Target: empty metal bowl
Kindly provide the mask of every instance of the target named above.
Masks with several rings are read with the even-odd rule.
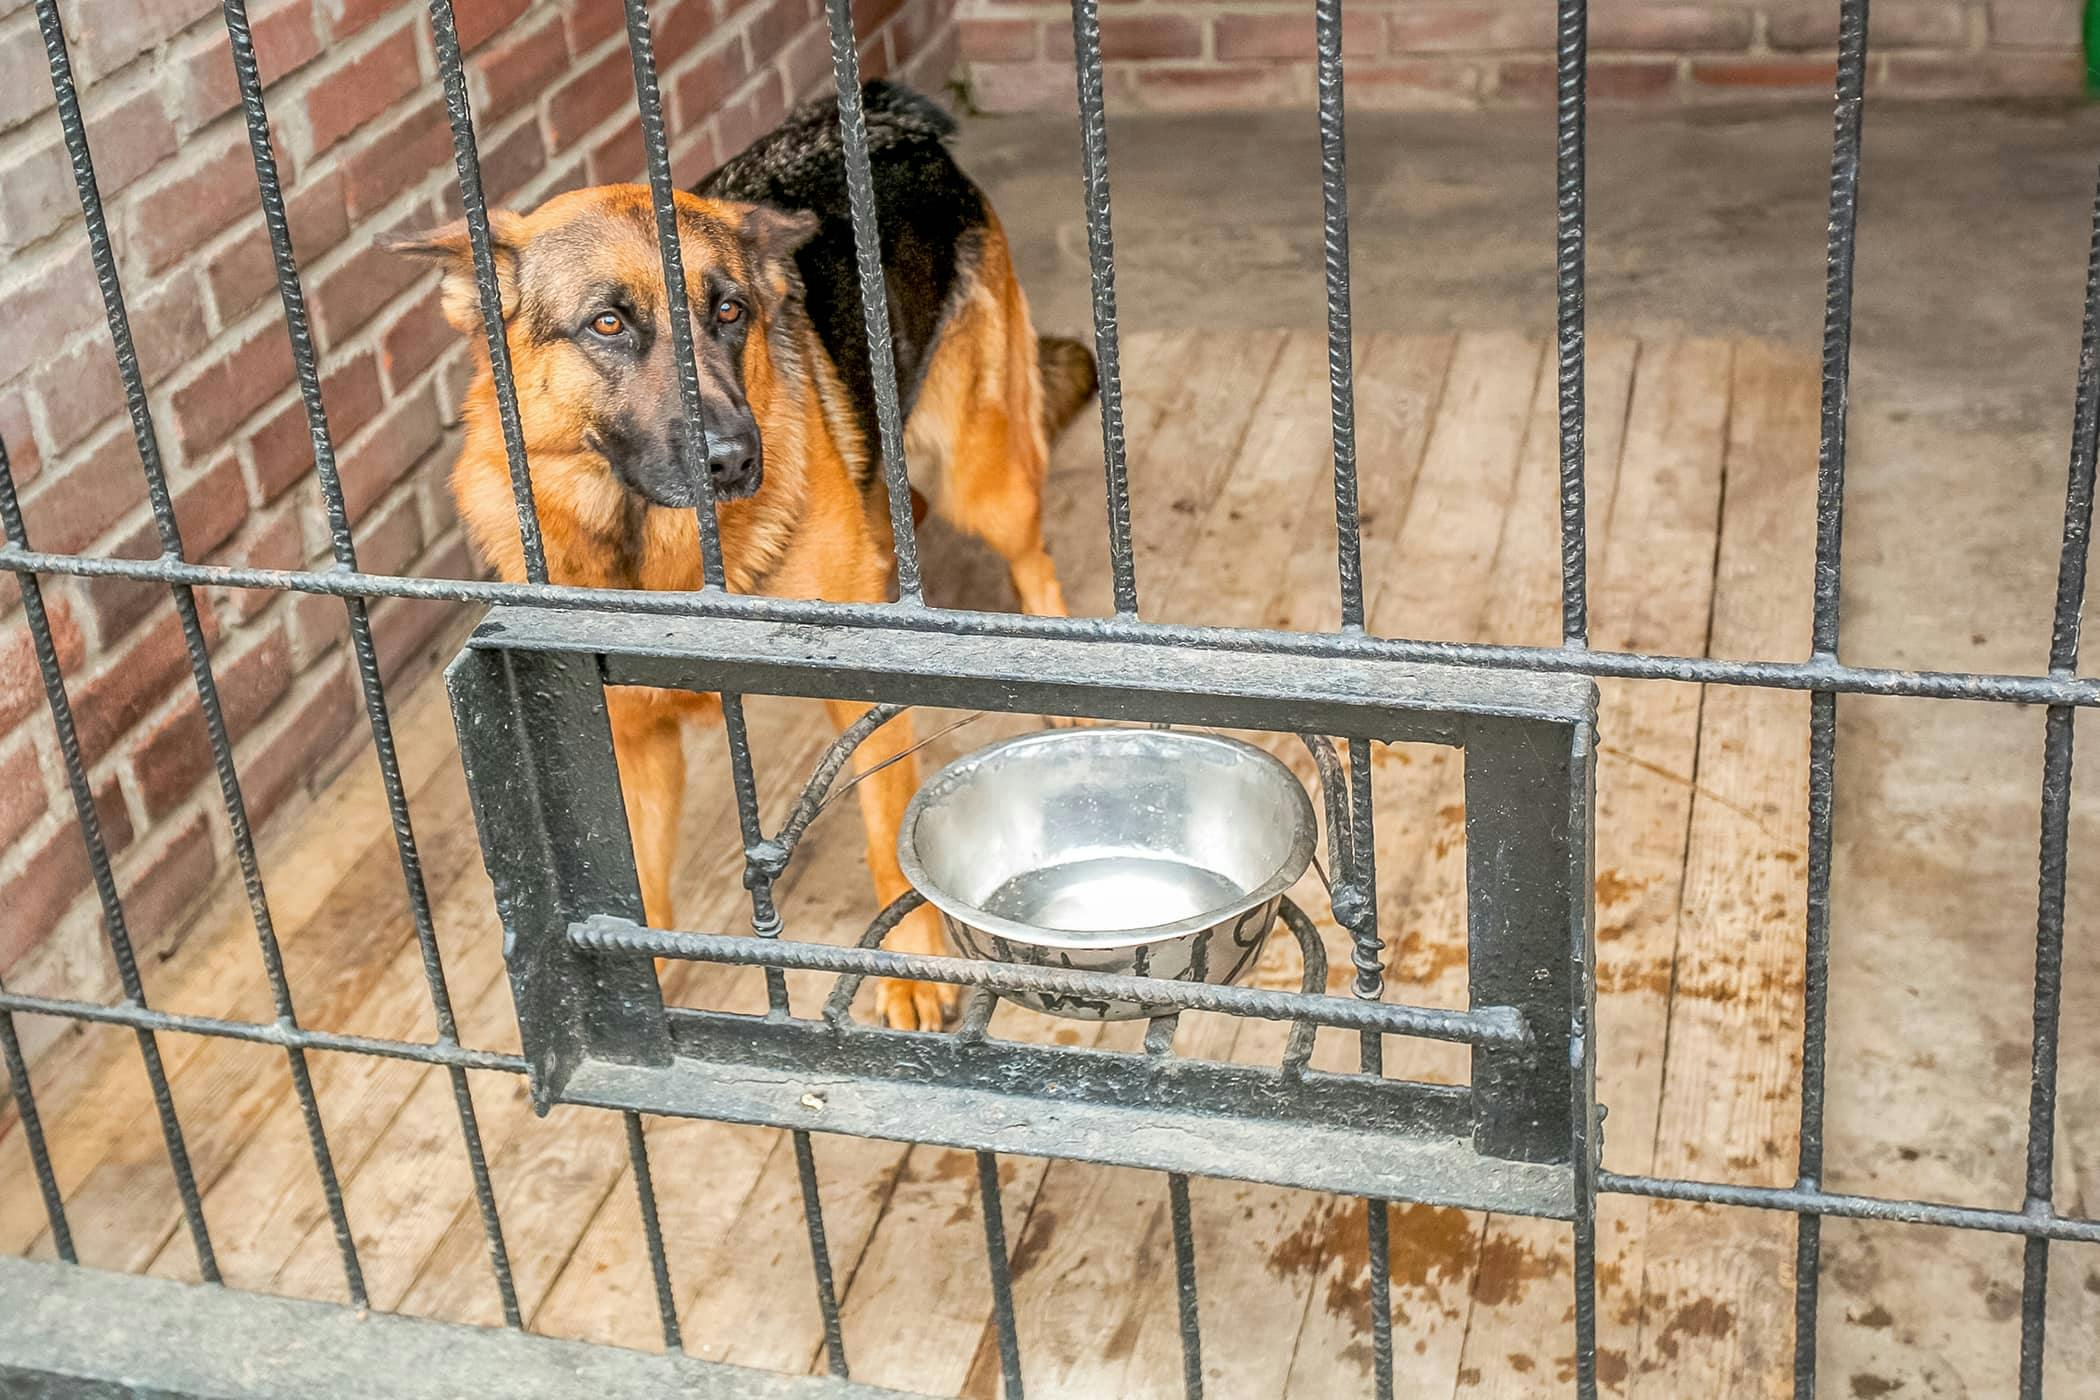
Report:
[[[1253,964],[1276,916],[1281,896],[1308,867],[1316,837],[1315,811],[1305,790],[1286,765],[1259,748],[1222,736],[1183,731],[1091,728],[1041,731],[996,743],[956,760],[926,783],[906,810],[897,849],[905,877],[938,911],[960,952],[983,959],[1190,981],[1231,982]],[[1008,997],[1038,1010],[1085,1019],[1131,1019],[1147,1013],[1137,1002],[1014,992]]]

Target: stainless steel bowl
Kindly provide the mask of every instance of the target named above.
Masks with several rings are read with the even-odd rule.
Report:
[[[1042,731],[999,742],[960,758],[925,783],[905,812],[897,850],[905,877],[941,913],[952,941],[969,957],[1219,984],[1232,981],[1255,963],[1283,895],[1307,868],[1317,839],[1314,808],[1303,786],[1281,761],[1248,743],[1206,733],[1087,727]],[[1010,992],[1011,999],[1042,1011],[1085,1019],[1130,1019],[1146,1014],[1136,1002]]]

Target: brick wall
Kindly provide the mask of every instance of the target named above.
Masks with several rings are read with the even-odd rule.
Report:
[[[1728,102],[1828,94],[1834,84],[1837,0],[1591,0],[1590,95],[1598,103]],[[1107,95],[1115,110],[1191,110],[1313,104],[1313,13],[1305,0],[1104,0],[1100,8]],[[1363,109],[1549,105],[1554,91],[1553,0],[1347,0],[1344,6],[1345,83],[1350,107]],[[1871,7],[1869,91],[1918,96],[2076,96],[2083,82],[2079,0],[1879,0]],[[985,112],[1075,110],[1070,9],[1063,0],[963,0],[960,41],[971,103]]]
[[[274,568],[327,565],[328,542],[217,0],[67,0],[69,41],[160,439],[190,559]],[[434,272],[374,249],[375,235],[457,217],[451,147],[423,0],[249,0],[324,379],[324,392],[364,569],[434,577],[474,573],[445,485],[466,350],[438,316]],[[0,0],[0,416],[34,548],[131,557],[157,554],[141,472],[94,283],[39,36],[25,0]],[[232,853],[180,635],[166,589],[114,581],[52,581],[45,592],[131,927],[143,950],[167,944]],[[639,178],[644,167],[620,0],[455,0],[490,196],[521,208],[571,186]],[[115,985],[17,590],[10,578],[0,586],[0,969],[15,990],[100,995]],[[364,729],[339,600],[232,590],[199,597],[251,814],[263,825],[288,820]],[[831,79],[819,0],[662,0],[651,6],[678,180],[692,182]],[[862,0],[863,69],[938,88],[956,63],[952,0]],[[459,610],[394,600],[373,607],[374,629],[390,683],[427,673]]]

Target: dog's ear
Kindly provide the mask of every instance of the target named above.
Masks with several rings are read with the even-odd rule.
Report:
[[[754,267],[769,268],[783,264],[814,236],[820,226],[817,216],[807,211],[790,211],[761,205],[748,208],[740,225],[739,234]]]
[[[463,334],[478,335],[483,332],[481,305],[468,229],[465,220],[458,220],[420,234],[384,236],[378,242],[383,250],[442,263],[441,304],[446,321]],[[507,322],[515,315],[519,303],[518,260],[526,240],[524,219],[513,212],[492,210],[489,221],[491,251],[496,270],[502,315]]]

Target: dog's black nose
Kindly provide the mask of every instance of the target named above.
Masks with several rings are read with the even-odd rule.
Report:
[[[710,435],[707,446],[707,460],[714,491],[718,497],[735,499],[755,493],[761,474],[761,458],[758,439],[755,434],[737,433],[724,436]]]

